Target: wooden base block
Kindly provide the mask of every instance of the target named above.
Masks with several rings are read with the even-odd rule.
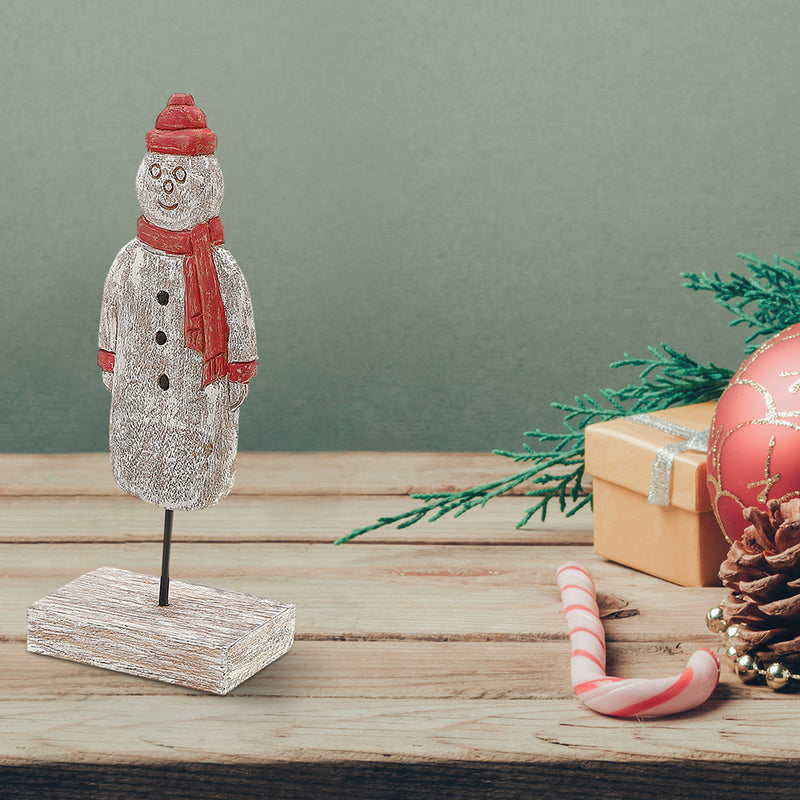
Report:
[[[294,642],[295,606],[248,595],[174,580],[170,582],[170,605],[158,606],[159,578],[104,566],[83,575],[30,606],[27,611],[27,650],[34,652],[223,695],[288,651]]]

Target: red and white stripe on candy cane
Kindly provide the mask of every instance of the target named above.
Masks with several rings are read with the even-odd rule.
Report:
[[[679,713],[700,706],[716,688],[719,678],[719,661],[710,649],[697,650],[690,658],[685,669],[678,676],[650,679],[624,679],[608,676],[605,671],[606,657],[604,629],[600,618],[593,581],[586,567],[577,562],[567,562],[558,569],[556,575],[568,628],[572,651],[571,662],[571,680],[576,694],[587,707],[601,714],[619,717],[655,717]]]

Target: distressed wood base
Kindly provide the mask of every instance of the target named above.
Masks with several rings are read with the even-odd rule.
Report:
[[[170,581],[170,606],[158,606],[159,578],[104,566],[78,578],[27,608],[27,650],[34,652],[223,695],[288,651],[294,642],[295,606],[240,593],[177,581]]]

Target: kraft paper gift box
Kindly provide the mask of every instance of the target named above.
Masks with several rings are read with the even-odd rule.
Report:
[[[586,471],[593,477],[594,529],[594,552],[608,559],[684,586],[710,586],[719,584],[718,571],[729,547],[712,510],[706,484],[706,452],[683,450],[674,455],[670,470],[665,448],[677,451],[690,436],[675,435],[626,418],[620,418],[586,427]],[[647,414],[668,429],[678,425],[700,434],[710,427],[716,403],[708,402]],[[668,506],[648,503],[654,466],[658,456],[660,467],[660,489]]]

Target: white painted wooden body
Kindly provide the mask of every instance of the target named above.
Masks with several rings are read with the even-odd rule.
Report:
[[[223,377],[202,389],[202,354],[186,346],[184,336],[184,290],[183,257],[158,251],[136,238],[122,249],[112,265],[105,284],[98,347],[116,354],[111,382],[110,451],[115,480],[123,490],[152,504],[175,509],[194,510],[211,506],[227,495],[233,484],[238,432],[238,404],[248,389]],[[222,245],[212,250],[229,328],[228,359],[230,363],[252,361],[257,357],[252,306],[244,276],[230,252]],[[170,388],[162,389],[158,381],[166,374]],[[168,292],[166,305],[158,301],[158,292]],[[163,345],[155,339],[160,330],[167,335]]]

